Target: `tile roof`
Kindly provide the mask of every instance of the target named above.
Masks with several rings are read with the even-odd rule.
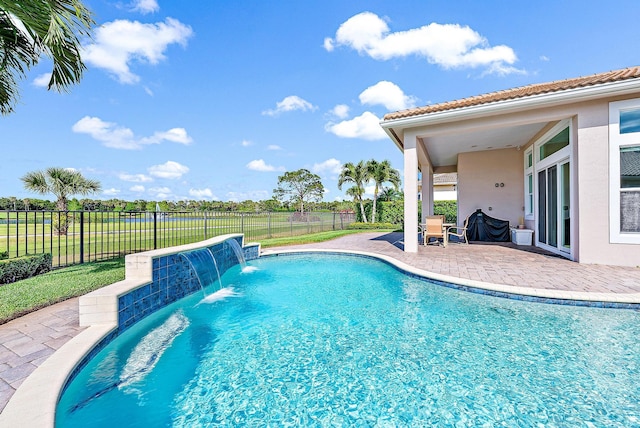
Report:
[[[457,173],[439,173],[433,175],[433,184],[456,184],[457,182]]]
[[[620,168],[622,176],[631,177],[635,176],[636,177],[640,176],[640,151],[629,151],[624,154],[624,156],[621,156]]]
[[[592,86],[601,84],[617,82],[632,79],[640,78],[640,66],[636,66],[623,69],[563,80],[529,85],[470,97],[457,100],[389,113],[384,116],[384,120],[392,120],[462,108],[537,95]]]

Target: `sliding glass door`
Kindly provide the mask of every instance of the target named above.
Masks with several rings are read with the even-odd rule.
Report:
[[[538,219],[538,228],[537,232],[538,242],[565,252],[570,252],[570,232],[571,226],[570,211],[570,161],[565,160],[538,171],[537,175],[538,183],[537,213]]]

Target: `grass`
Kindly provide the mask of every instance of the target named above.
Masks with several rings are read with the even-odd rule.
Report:
[[[278,238],[264,239],[258,240],[261,244],[262,248],[266,248],[280,246],[296,245],[321,242],[356,233],[370,232],[373,230],[336,230],[334,231],[329,231],[310,234],[306,235],[285,237]],[[372,231],[379,232],[393,232],[395,229],[378,229]]]
[[[56,270],[45,274],[30,278],[10,284],[0,285],[0,324],[47,306],[74,297],[82,295],[94,290],[124,279],[125,275],[125,268],[124,257],[106,261],[81,264]],[[370,230],[336,230],[303,235],[264,239],[259,240],[263,248],[321,242],[356,233],[370,232]],[[392,232],[394,229],[380,229],[375,232]]]
[[[25,314],[61,301],[84,294],[107,285],[125,279],[124,257],[112,260],[79,265],[57,270],[44,274],[13,283],[0,286],[0,324]]]

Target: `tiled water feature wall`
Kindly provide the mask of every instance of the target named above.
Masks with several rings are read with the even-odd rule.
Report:
[[[178,253],[154,257],[152,261],[152,282],[142,286],[118,297],[118,329],[120,333],[155,311],[188,295],[201,290],[201,286],[195,273],[186,259]],[[238,259],[228,240],[211,246],[199,247],[209,249],[215,259],[221,277],[231,267],[238,264]],[[257,244],[243,248],[244,255],[246,260],[251,260],[259,257],[258,251],[259,247]],[[236,240],[242,249],[242,236],[230,238]]]

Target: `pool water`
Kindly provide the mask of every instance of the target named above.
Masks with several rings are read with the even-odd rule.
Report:
[[[414,279],[377,260],[339,255],[295,255],[257,259],[250,263],[254,270],[243,274],[237,265],[221,278],[226,290],[202,303],[203,294],[192,295],[152,315],[117,338],[84,368],[66,390],[58,405],[56,423],[58,427],[203,426],[559,426],[627,427],[640,425],[640,314],[635,311],[563,306],[516,301],[459,291]]]

